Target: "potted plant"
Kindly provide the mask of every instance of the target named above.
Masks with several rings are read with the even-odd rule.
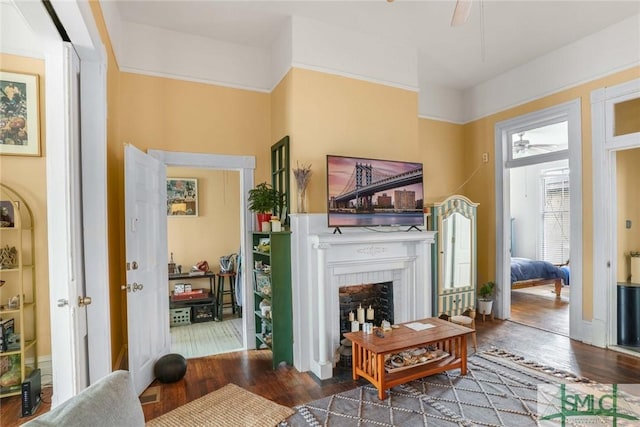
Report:
[[[484,283],[479,287],[478,292],[480,296],[478,300],[478,312],[483,315],[490,315],[492,311],[492,306],[493,302],[492,297],[494,291],[495,283],[490,281]]]
[[[249,209],[257,214],[258,227],[258,231],[262,231],[262,222],[269,222],[272,214],[281,203],[282,195],[279,191],[275,189],[269,184],[262,182],[249,191],[248,204]]]

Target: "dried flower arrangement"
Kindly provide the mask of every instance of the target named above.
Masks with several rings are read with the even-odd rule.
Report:
[[[303,163],[301,166],[298,162],[297,167],[293,169],[294,176],[295,176],[298,193],[298,212],[302,213],[306,212],[305,202],[305,198],[306,188],[308,184],[310,178],[312,174],[311,168],[311,164],[307,164]]]
[[[298,190],[302,190],[306,189],[309,180],[312,174],[311,169],[311,164],[302,164],[302,166],[297,162],[297,168],[294,168],[293,171],[295,177]]]

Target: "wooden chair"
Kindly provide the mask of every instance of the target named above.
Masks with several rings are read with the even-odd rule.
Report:
[[[472,337],[472,344],[473,348],[477,353],[477,343],[476,328],[475,321],[476,313],[475,309],[469,308],[459,315],[451,316],[447,315],[449,314],[444,313],[439,316],[440,318],[462,326],[468,327],[474,331],[471,335]]]

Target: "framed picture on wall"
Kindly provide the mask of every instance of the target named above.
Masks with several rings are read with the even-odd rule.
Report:
[[[0,155],[40,156],[38,88],[38,75],[22,74],[0,71]]]
[[[167,178],[167,215],[171,217],[182,216],[198,216],[198,198],[197,179],[193,178]]]
[[[14,209],[13,203],[10,201],[0,201],[0,227],[11,228],[15,226],[15,222]]]

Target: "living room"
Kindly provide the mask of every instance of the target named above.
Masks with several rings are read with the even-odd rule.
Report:
[[[592,196],[588,191],[593,177],[588,159],[592,141],[590,95],[593,90],[635,80],[640,75],[636,57],[627,55],[637,47],[628,39],[625,59],[578,77],[572,76],[561,83],[540,84],[535,93],[511,98],[501,106],[497,103],[465,118],[449,120],[433,111],[429,97],[411,88],[418,86],[415,76],[393,84],[375,73],[357,73],[355,68],[331,73],[331,67],[289,65],[271,89],[251,90],[247,83],[223,85],[190,71],[191,77],[179,79],[182,70],[136,72],[136,60],[138,44],[124,51],[120,36],[112,36],[108,30],[107,5],[91,2],[91,11],[108,55],[107,80],[108,121],[106,159],[107,165],[107,221],[110,230],[123,230],[125,222],[123,186],[124,170],[122,143],[127,141],[142,150],[159,150],[255,157],[255,183],[270,180],[270,146],[285,135],[291,136],[291,160],[312,164],[314,174],[308,189],[308,212],[326,213],[324,164],[326,154],[344,154],[400,160],[418,160],[423,163],[425,172],[425,202],[436,202],[453,193],[462,193],[481,205],[478,214],[478,283],[494,279],[496,275],[494,164],[494,127],[498,122],[578,98],[581,102],[584,188],[582,211],[591,212]],[[109,232],[108,244],[110,359],[112,369],[120,366],[127,348],[126,297],[120,289],[125,276],[124,232]],[[2,181],[13,184],[26,194],[36,217],[38,240],[45,243],[48,239],[45,162],[49,144],[42,138],[43,157],[2,157]],[[42,244],[38,258],[38,312],[39,354],[45,357],[51,353],[49,310],[51,299],[49,294],[48,261],[51,255]],[[593,318],[595,285],[591,268],[595,256],[589,242],[593,241],[593,218],[585,213],[583,226],[582,317],[587,323]],[[38,74],[44,83],[46,64],[42,59],[2,52],[3,69]],[[476,89],[478,93],[498,93],[517,72]],[[154,56],[159,61],[204,65],[197,60],[179,60],[169,54]],[[442,89],[433,91],[433,99],[439,93],[454,104],[458,93]],[[574,72],[554,65],[553,73],[567,75]],[[33,171],[28,180],[16,179],[24,169]],[[632,18],[624,23],[637,31],[637,23]],[[482,153],[489,153],[489,163],[481,164]],[[546,58],[537,64],[555,63],[554,58]],[[294,25],[295,32],[307,21],[301,20]],[[131,24],[126,24],[133,33],[141,28]],[[532,78],[522,75],[522,87]],[[42,105],[41,120],[49,119]],[[477,167],[474,177],[460,187]],[[467,107],[480,109],[480,101]],[[44,99],[44,85],[40,89]],[[230,252],[225,248],[220,255]],[[365,74],[363,79],[353,77]]]

